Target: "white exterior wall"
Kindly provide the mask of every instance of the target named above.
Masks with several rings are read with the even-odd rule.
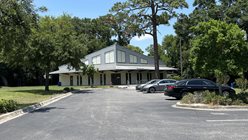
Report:
[[[80,76],[80,74],[60,74],[59,77],[59,81],[60,81],[62,86],[70,86],[70,76],[73,76],[73,86],[77,86],[77,76]],[[142,82],[148,81],[147,77],[147,73],[151,73],[152,75],[152,79],[156,78],[154,72],[146,71],[138,72],[140,71],[133,71],[128,73],[131,73],[131,80],[132,84],[137,84],[137,73],[142,73]],[[107,71],[102,72],[104,73],[98,73],[94,75],[94,85],[96,86],[100,85],[100,74],[106,74],[106,85],[110,85],[111,83],[111,74],[115,72]],[[121,72],[116,72],[121,74],[121,84],[124,85],[126,84],[126,74],[129,71],[119,71]],[[87,86],[88,86],[88,76],[86,75],[82,75],[82,85]],[[163,78],[165,78],[167,77],[167,73],[164,71],[159,73],[163,73]],[[104,75],[103,78],[103,85],[104,83]],[[79,86],[80,84],[80,77],[79,79]]]

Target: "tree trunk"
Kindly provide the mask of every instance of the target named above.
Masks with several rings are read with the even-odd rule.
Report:
[[[49,70],[45,70],[45,91],[48,92],[49,90]]]
[[[158,50],[158,46],[157,31],[157,20],[154,2],[153,0],[151,7],[152,9],[152,19],[153,33],[152,32],[153,36],[153,44],[154,54],[154,58],[155,74],[155,79],[159,79],[159,59]]]

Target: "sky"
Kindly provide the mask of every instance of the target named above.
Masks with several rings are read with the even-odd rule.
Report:
[[[72,0],[34,0],[34,4],[36,8],[43,6],[44,6],[48,8],[48,12],[40,13],[40,15],[45,16],[45,15],[54,16],[59,16],[63,14],[64,13],[81,18],[97,18],[97,17],[105,15],[109,13],[109,9],[117,2],[122,2],[126,0]],[[145,50],[149,45],[153,43],[152,38],[151,36],[147,35],[140,37],[135,37],[131,40],[130,44],[135,46],[139,46],[147,55],[147,53]],[[170,22],[170,26],[167,26],[163,25],[158,27],[159,32],[158,33],[158,43],[161,44],[164,36],[167,35],[171,34],[175,34],[173,27],[173,25],[176,21],[176,19],[172,19]],[[188,9],[177,10],[177,12],[188,14],[193,10],[192,4],[194,0],[186,0],[189,5]]]

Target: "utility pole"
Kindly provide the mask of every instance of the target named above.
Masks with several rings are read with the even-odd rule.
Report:
[[[180,39],[180,65],[181,77],[183,74],[183,70],[182,57],[182,51],[181,40],[181,36]]]

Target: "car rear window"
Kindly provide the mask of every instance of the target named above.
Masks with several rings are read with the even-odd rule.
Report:
[[[182,86],[185,85],[187,81],[180,81],[176,82],[177,87],[178,86]]]
[[[206,85],[206,83],[205,83],[201,80],[192,80],[188,82],[187,85]]]

